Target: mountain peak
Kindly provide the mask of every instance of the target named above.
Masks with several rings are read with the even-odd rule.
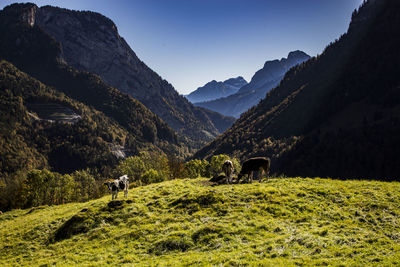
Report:
[[[309,58],[310,56],[304,52],[299,50],[295,50],[297,51],[293,51],[289,53],[287,59],[302,58]]]
[[[224,82],[213,80],[209,82],[203,86],[198,88],[194,91],[185,97],[189,100],[194,103],[205,101],[211,101],[219,98],[224,97],[231,95],[235,93],[242,87],[248,83],[242,76],[238,76],[238,77],[225,80]]]

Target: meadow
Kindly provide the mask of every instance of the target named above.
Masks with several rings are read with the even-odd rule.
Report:
[[[377,266],[400,265],[400,182],[390,182],[296,178],[279,177],[249,184],[212,186],[205,178],[172,180],[131,189],[126,200],[121,193],[117,201],[112,201],[109,195],[93,201],[13,210],[0,215],[0,266],[33,266],[68,265],[91,266],[97,265],[158,266],[212,265],[231,266],[298,266],[321,265],[346,266]]]

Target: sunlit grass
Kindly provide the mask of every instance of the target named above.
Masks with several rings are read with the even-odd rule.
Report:
[[[277,178],[261,183],[234,185],[210,186],[206,179],[177,180],[131,189],[127,200],[110,204],[110,196],[85,203],[75,203],[49,207],[45,206],[28,210],[14,210],[0,216],[0,265],[41,265],[45,264],[76,265],[116,264],[121,265],[207,265],[211,264],[242,265],[250,264],[273,265],[400,265],[400,183],[394,182],[389,183],[370,181],[341,181],[325,179]],[[60,229],[69,234],[56,236]]]

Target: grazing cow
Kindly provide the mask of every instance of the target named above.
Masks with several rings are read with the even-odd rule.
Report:
[[[234,169],[234,167],[232,161],[228,160],[226,160],[223,164],[222,169],[226,177],[226,183],[228,184],[232,183],[232,176]]]
[[[252,178],[252,174],[253,172],[264,171],[265,174],[268,175],[270,170],[270,159],[265,157],[254,157],[256,158],[251,158],[243,162],[241,171],[238,176],[238,180],[239,180],[245,175],[247,175],[247,182],[251,182]]]
[[[124,197],[126,198],[128,194],[129,183],[129,179],[127,175],[124,175],[115,180],[106,182],[105,185],[107,185],[110,192],[111,190],[112,194],[112,200],[117,199],[118,192],[120,191],[124,191]]]

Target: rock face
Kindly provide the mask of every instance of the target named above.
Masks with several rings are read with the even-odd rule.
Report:
[[[32,4],[29,9],[22,10],[22,19],[31,26],[38,26],[61,44],[62,52],[61,58],[70,66],[82,71],[87,71],[98,75],[108,84],[136,98],[152,111],[159,116],[173,128],[185,136],[194,147],[199,147],[220,133],[219,127],[215,125],[218,121],[224,121],[224,125],[231,125],[235,119],[213,113],[213,118],[217,118],[216,122],[208,116],[208,111],[194,106],[182,96],[179,95],[171,85],[148,67],[140,60],[126,42],[118,33],[117,27],[111,20],[98,13],[73,11],[49,6],[39,8]]]
[[[239,76],[239,77],[226,80],[223,82],[218,82],[214,80],[197,89],[185,97],[191,102],[194,103],[213,100],[231,95],[237,93],[243,86],[247,85],[247,81],[243,77]]]
[[[227,97],[225,97],[211,101],[195,103],[198,106],[203,107],[220,113],[229,116],[239,117],[244,112],[256,104],[262,99],[263,99],[270,90],[278,85],[283,78],[286,72],[292,67],[309,59],[311,57],[302,51],[294,51],[289,53],[288,57],[280,60],[267,61],[262,69],[256,72],[252,78],[250,83],[240,88],[238,92]]]

